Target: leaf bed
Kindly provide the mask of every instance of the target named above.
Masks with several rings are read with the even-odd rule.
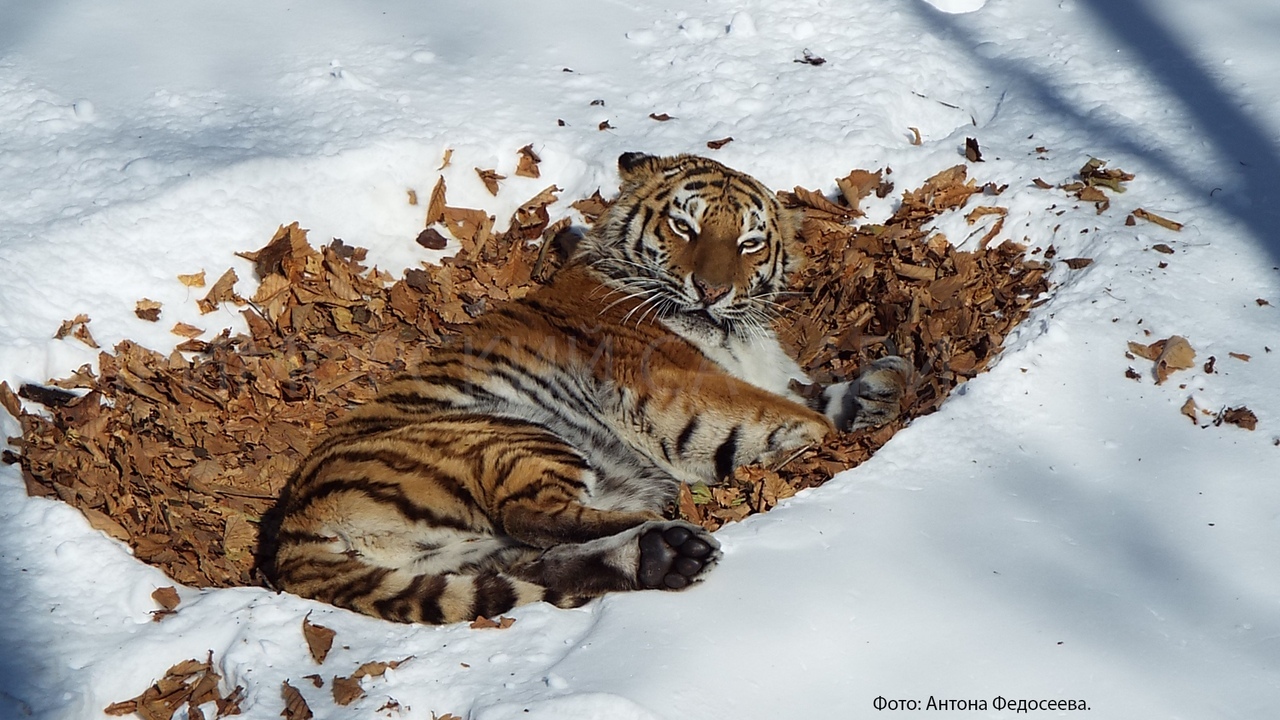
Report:
[[[190,326],[174,327],[188,339],[167,355],[126,341],[100,354],[97,373],[87,366],[47,387],[25,386],[17,393],[47,407],[47,414],[27,411],[7,383],[0,383],[0,404],[21,420],[22,432],[3,460],[21,464],[29,494],[60,499],[82,510],[92,525],[131,545],[137,557],[190,586],[222,587],[260,583],[253,566],[259,520],[318,434],[353,405],[373,398],[381,382],[430,354],[433,347],[493,305],[524,296],[561,261],[551,250],[572,233],[568,217],[552,223],[548,209],[559,189],[551,186],[519,208],[503,233],[494,232],[495,218],[480,210],[448,206],[443,180],[429,196],[427,242],[445,234],[460,242],[458,253],[436,265],[407,270],[400,280],[365,264],[366,252],[337,240],[317,250],[297,223],[281,228],[264,248],[242,255],[254,263],[259,286],[247,300],[235,293],[235,271],[224,273],[198,305],[207,312],[229,302],[241,307],[249,332],[196,339]],[[894,352],[909,357],[919,372],[900,420],[884,428],[841,435],[797,454],[779,467],[744,467],[720,485],[685,488],[674,512],[711,529],[761,511],[866,459],[912,418],[935,411],[955,386],[985,369],[997,355],[1004,337],[1048,289],[1045,263],[1028,260],[1018,243],[993,243],[1003,228],[1004,210],[987,204],[968,213],[968,223],[990,225],[973,252],[960,251],[926,226],[944,213],[958,211],[976,196],[997,197],[1003,187],[977,184],[957,165],[904,195],[897,211],[883,224],[857,224],[863,197],[892,192],[887,173],[856,171],[839,181],[835,200],[802,187],[781,195],[786,203],[805,210],[802,238],[808,264],[795,278],[778,323],[782,336],[817,380],[848,378],[867,360]],[[589,223],[609,207],[599,193],[572,206]],[[79,316],[61,333],[91,344],[88,316]],[[154,320],[162,313],[158,303],[139,301],[139,318]]]

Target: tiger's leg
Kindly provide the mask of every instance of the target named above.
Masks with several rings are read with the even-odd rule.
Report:
[[[534,493],[517,492],[495,499],[496,516],[505,534],[526,545],[544,549],[537,557],[508,567],[510,574],[546,587],[553,602],[560,598],[585,600],[608,592],[647,589],[681,589],[701,580],[719,558],[719,543],[707,532],[686,522],[661,520],[655,512],[630,512],[595,508],[582,503],[582,486],[595,484],[588,469],[574,482],[551,484],[544,482],[548,475],[538,459],[532,459],[527,468],[512,468],[515,477],[524,472],[539,472],[544,481]]]
[[[842,432],[882,425],[896,419],[901,411],[900,402],[910,386],[913,370],[909,362],[898,356],[888,356],[875,361],[865,368],[855,380],[833,384],[823,389],[822,395],[817,398],[820,408]]]

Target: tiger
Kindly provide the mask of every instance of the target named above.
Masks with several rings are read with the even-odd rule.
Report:
[[[790,274],[799,267],[798,216],[755,178],[700,156],[627,153],[618,158],[620,190],[615,202],[585,233],[552,280],[523,297],[489,311],[417,366],[382,385],[375,398],[336,421],[288,480],[265,527],[263,574],[278,589],[393,622],[439,624],[494,617],[524,603],[545,602],[568,609],[608,593],[648,589],[682,590],[702,581],[723,557],[716,537],[699,526],[667,516],[683,483],[716,483],[744,464],[776,462],[834,432],[882,424],[896,417],[913,368],[895,355],[871,362],[856,378],[801,395],[810,378],[783,348],[772,326]]]

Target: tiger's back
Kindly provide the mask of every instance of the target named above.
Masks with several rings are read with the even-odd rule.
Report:
[[[276,509],[277,525],[263,570],[279,588],[390,620],[441,623],[494,615],[520,604],[542,600],[570,607],[607,592],[650,588],[681,589],[699,581],[720,557],[713,536],[684,522],[662,519],[683,481],[714,482],[742,464],[775,458],[819,439],[833,428],[889,412],[906,380],[903,364],[885,363],[863,379],[831,389],[816,409],[788,391],[788,381],[805,377],[762,322],[767,314],[750,294],[773,297],[785,276],[794,228],[777,201],[752,179],[705,159],[622,156],[623,195],[551,284],[483,316],[466,333],[335,425],[290,480]],[[714,193],[717,177],[733,192]]]

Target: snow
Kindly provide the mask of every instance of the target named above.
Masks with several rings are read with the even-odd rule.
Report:
[[[174,663],[212,653],[227,686],[244,685],[246,718],[278,718],[283,680],[301,689],[318,717],[611,718],[849,718],[875,715],[874,699],[947,700],[1086,700],[1091,718],[1261,718],[1280,698],[1280,446],[1280,239],[1280,78],[1280,7],[1256,0],[1119,2],[1104,0],[835,0],[598,3],[583,1],[381,4],[67,0],[0,7],[0,380],[46,382],[97,358],[76,340],[50,340],[60,322],[83,312],[104,348],[128,337],[163,351],[179,340],[166,330],[180,320],[214,332],[239,321],[231,310],[201,317],[177,274],[251,270],[232,253],[262,246],[279,224],[299,220],[315,241],[335,237],[370,248],[369,261],[394,272],[437,257],[412,243],[423,218],[404,193],[430,191],[447,147],[450,201],[502,216],[552,182],[565,200],[615,189],[614,162],[620,151],[707,152],[706,141],[735,138],[714,156],[777,187],[824,187],[853,168],[892,167],[900,191],[961,160],[965,137],[978,137],[986,162],[969,166],[980,182],[1008,183],[1006,235],[1095,263],[1075,272],[1057,262],[1052,295],[1009,339],[1001,361],[860,466],[774,510],[718,532],[726,557],[707,582],[687,593],[614,595],[575,611],[526,606],[508,631],[397,626],[259,589],[183,590],[178,614],[153,624],[151,590],[173,583],[59,503],[26,497],[16,467],[0,468],[0,718],[95,718],[110,703],[137,695]],[[1068,182],[1091,155],[1138,175],[1106,213],[1030,181]],[[1197,366],[1156,387],[1144,361],[1124,358],[1125,345],[1183,334],[1198,351]],[[303,677],[348,675],[363,662],[411,657],[403,666],[364,683],[368,696],[343,709]],[[1249,405],[1259,428],[1196,427],[1177,412],[1188,396],[1209,410]],[[318,668],[300,634],[306,614],[338,632],[334,652]],[[517,148],[530,143],[544,159],[540,180],[513,177]],[[1124,216],[1139,206],[1186,224],[1180,234]],[[958,213],[937,224],[957,244],[980,238]],[[484,192],[473,166],[510,176],[497,199]],[[144,296],[164,303],[159,325],[136,319],[133,304]],[[989,710],[928,713],[935,717],[1015,717],[1014,710]],[[798,63],[807,50],[826,64]],[[892,196],[869,209],[887,215]],[[403,710],[377,710],[393,697]]]

